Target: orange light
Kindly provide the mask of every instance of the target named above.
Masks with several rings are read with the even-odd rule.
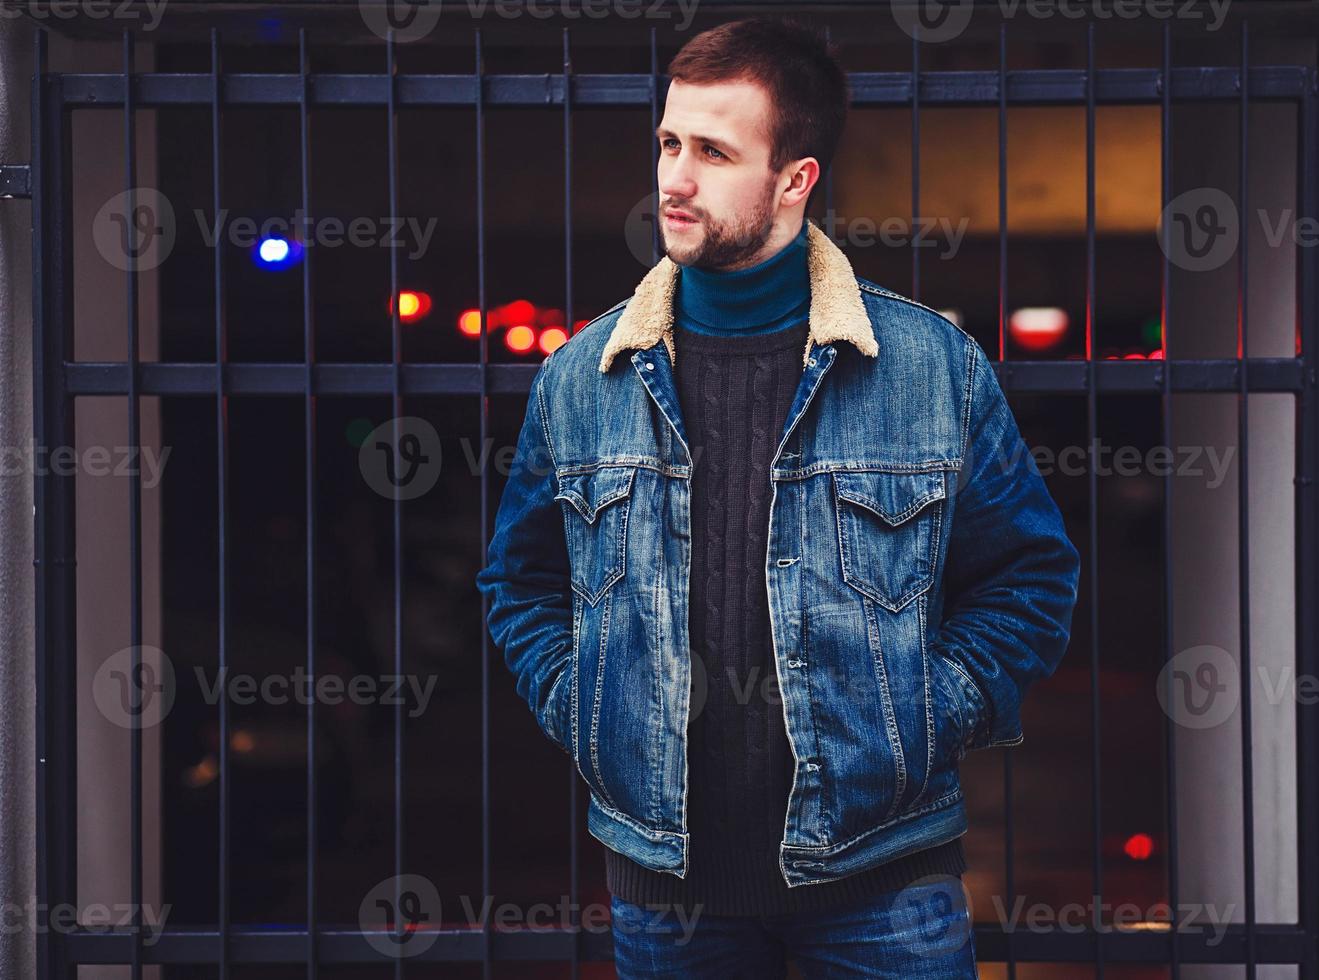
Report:
[[[461,312],[458,323],[460,332],[467,336],[476,337],[480,335],[481,329],[481,314],[479,309],[469,309]]]
[[[1016,310],[1010,315],[1009,328],[1015,342],[1025,349],[1035,351],[1044,350],[1056,344],[1067,331],[1069,321],[1066,311],[1056,307],[1024,307]]]
[[[1149,834],[1137,833],[1129,837],[1124,844],[1124,852],[1134,860],[1147,860],[1153,855],[1154,843]]]
[[[536,341],[535,331],[531,327],[524,325],[518,325],[509,328],[505,335],[505,341],[508,348],[516,353],[522,353],[531,349]]]
[[[539,344],[541,350],[548,355],[568,341],[567,332],[560,326],[549,326],[540,333]]]
[[[414,322],[425,316],[431,308],[431,298],[427,293],[419,291],[405,290],[399,292],[399,319],[403,322]],[[388,312],[392,315],[394,311],[392,296],[388,306]]]

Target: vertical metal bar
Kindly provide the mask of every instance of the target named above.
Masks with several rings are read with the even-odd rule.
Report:
[[[1166,829],[1169,890],[1170,948],[1171,980],[1179,980],[1181,955],[1177,937],[1180,929],[1176,771],[1176,742],[1177,726],[1170,714],[1165,713]],[[1165,668],[1174,654],[1174,627],[1172,469],[1166,467],[1163,479],[1162,521],[1163,581],[1163,674],[1166,684],[1164,704],[1172,705],[1172,671]],[[1171,230],[1165,215],[1162,222],[1161,299],[1161,441],[1163,446],[1171,446],[1173,429],[1172,416],[1173,400],[1168,340],[1172,309],[1170,288],[1171,266],[1169,245]],[[1161,216],[1172,196],[1172,81],[1171,26],[1166,20],[1162,28],[1161,118]]]
[[[227,399],[224,381],[227,362],[227,324],[222,245],[217,237],[213,250],[216,403],[218,570],[218,677],[228,678],[229,570],[228,558],[229,530],[228,514],[229,462]],[[218,927],[220,947],[219,980],[227,980],[230,974],[229,947],[230,925],[230,863],[231,791],[229,698],[220,696],[218,703],[219,751]],[[222,76],[220,38],[217,29],[211,28],[212,207],[217,229],[221,220],[222,154]]]
[[[569,29],[565,27],[562,32],[564,93],[563,114],[564,178],[565,319],[567,334],[571,336],[573,317],[573,267],[572,110],[572,64]],[[580,973],[581,936],[577,920],[579,883],[578,825],[579,813],[579,788],[575,763],[570,759],[564,767],[569,786],[569,888],[570,928],[576,931],[571,950],[571,980],[578,980]],[[650,30],[653,47],[655,29],[652,25]],[[655,226],[658,229],[658,205]],[[652,98],[652,121],[655,110]],[[656,123],[651,128],[653,146],[653,134]],[[652,73],[652,84],[656,79]]]
[[[77,842],[76,623],[76,476],[61,468],[40,466],[34,469],[34,509],[36,737],[36,886],[37,966],[41,978],[66,980],[71,974],[63,930],[51,926],[50,909],[76,899]],[[72,251],[66,236],[71,210],[71,125],[62,107],[59,76],[47,76],[49,34],[45,29],[34,30],[34,61],[31,94],[31,171],[34,442],[44,459],[55,447],[74,445],[74,403],[65,392],[63,364],[72,357],[73,337],[68,293],[72,279]]]
[[[316,613],[317,507],[316,481],[317,463],[317,405],[314,379],[315,343],[313,296],[311,273],[314,249],[304,247],[302,280],[304,355],[304,498],[307,524],[306,553],[307,597],[306,601],[307,671],[311,690],[316,690],[317,646]],[[317,906],[318,858],[317,722],[315,697],[310,697],[307,708],[307,832],[306,853],[307,977],[316,980],[319,971],[318,912]],[[301,207],[304,215],[310,215],[310,70],[306,28],[301,26],[298,33],[300,82],[299,117]]]
[[[1100,719],[1099,633],[1098,622],[1098,515],[1097,510],[1098,492],[1095,460],[1091,459],[1088,467],[1089,491],[1089,570],[1092,730],[1092,787],[1093,875],[1095,903],[1093,918],[1096,980],[1103,980],[1104,972],[1102,877],[1101,823],[1102,819]],[[1094,448],[1097,437],[1097,390],[1095,374],[1095,63],[1094,23],[1087,21],[1086,44],[1085,128],[1086,152],[1086,225],[1085,339],[1087,372],[1087,445]]]
[[[911,298],[920,301],[920,254],[917,245],[918,236],[916,226],[919,219],[920,193],[920,133],[919,78],[920,25],[918,20],[913,23],[912,40],[911,93],[911,201],[912,276]]]
[[[826,232],[834,227],[833,218],[834,196],[834,172],[835,168],[832,161],[825,175],[825,228]],[[824,29],[824,36],[827,47],[831,42],[831,36],[830,25],[826,23]]]
[[[997,115],[998,129],[998,174],[999,222],[998,315],[998,355],[1001,362],[1007,361],[1006,334],[1008,229],[1007,136],[1007,64],[1006,19],[999,26],[998,105]],[[1004,841],[1005,889],[1010,901],[1015,898],[1015,826],[1013,806],[1013,753],[1004,751],[1003,757]],[[1013,932],[1008,931],[1006,947],[1008,980],[1016,980],[1016,952]]]
[[[479,347],[482,369],[483,403],[488,406],[488,396],[485,392],[489,368],[485,217],[485,96],[482,37],[480,27],[474,30],[474,76],[476,119],[476,147],[478,295],[481,323]],[[490,764],[490,706],[489,647],[483,630],[482,687],[481,745],[482,773],[482,895],[490,897],[492,888],[491,865],[491,806],[489,776]],[[492,935],[487,917],[483,917],[481,929],[482,943],[482,980],[492,980]],[[483,471],[483,526],[488,526],[488,502]]]
[[[651,25],[649,33],[650,61],[650,106],[652,149],[653,155],[651,180],[655,213],[652,228],[652,265],[658,262],[661,248],[660,237],[661,210],[660,206],[657,169],[660,152],[658,141],[654,139],[654,133],[659,124],[659,110],[658,106],[660,82],[658,60],[656,28]],[[577,782],[574,776],[574,787]]]
[[[1252,980],[1256,977],[1255,873],[1253,801],[1252,714],[1252,691],[1250,666],[1248,448],[1248,247],[1250,223],[1248,219],[1248,181],[1249,39],[1248,20],[1243,17],[1240,37],[1239,112],[1239,190],[1241,229],[1238,257],[1239,283],[1238,287],[1239,361],[1238,426],[1239,466],[1238,521],[1239,599],[1242,777],[1246,962],[1246,979]]]
[[[1316,290],[1319,286],[1319,254],[1312,248],[1297,248],[1299,351],[1304,363],[1303,385],[1298,398],[1298,440],[1296,466],[1295,511],[1298,524],[1296,556],[1296,595],[1297,677],[1319,677],[1319,530],[1319,496],[1316,492],[1316,460],[1319,455],[1319,408],[1315,357],[1319,347],[1319,332]],[[1296,703],[1298,803],[1299,921],[1305,933],[1305,960],[1299,973],[1302,980],[1319,979],[1319,770],[1313,754],[1319,743],[1319,712],[1298,697]],[[1298,105],[1298,142],[1301,149],[1297,192],[1298,210],[1303,219],[1313,222],[1319,215],[1315,183],[1319,154],[1319,113],[1315,112],[1319,72],[1311,67],[1307,87]]]
[[[393,910],[397,942],[404,942],[405,926],[401,899],[404,858],[403,816],[404,810],[404,727],[403,702],[399,698],[394,705],[394,880]],[[402,350],[397,249],[390,248],[391,366],[391,444],[395,453],[401,445],[401,416],[403,411],[401,392]],[[395,31],[390,27],[386,40],[387,112],[387,158],[390,227],[398,216],[397,97]],[[394,668],[396,676],[403,677],[403,582],[402,495],[395,493],[392,499],[393,536]],[[396,956],[393,971],[396,980],[402,980],[404,960]]]
[[[1008,208],[1007,160],[1007,44],[1006,37],[1007,25],[1005,19],[999,26],[998,110],[999,243],[998,322],[998,344],[1000,361],[1007,361],[1006,333],[1008,293],[1007,286],[1008,241],[1007,234]]]
[[[141,725],[130,726],[130,829],[131,843],[130,886],[131,975],[133,980],[141,980],[142,963],[141,916],[142,896],[142,736]],[[140,469],[135,467],[129,482],[130,592],[130,677],[140,677],[142,644],[141,492]],[[131,243],[126,252],[126,303],[128,350],[128,439],[131,458],[137,459],[140,440],[139,398],[137,279],[136,243]],[[131,227],[136,211],[135,109],[133,88],[134,50],[132,33],[124,30],[122,49],[124,169],[127,195],[127,213]]]

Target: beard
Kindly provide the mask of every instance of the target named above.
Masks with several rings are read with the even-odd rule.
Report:
[[[661,220],[660,227],[666,253],[676,264],[717,271],[740,268],[762,248],[773,230],[773,201],[775,182],[772,178],[767,184],[764,193],[751,210],[729,222],[716,221],[674,199],[666,203],[666,207],[670,205],[693,214],[701,225],[703,236],[698,244],[690,244],[675,234],[671,240],[665,223]]]

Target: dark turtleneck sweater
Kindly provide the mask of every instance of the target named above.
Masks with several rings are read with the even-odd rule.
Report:
[[[729,273],[682,266],[675,302],[675,346],[687,354],[676,358],[675,377],[684,424],[693,455],[689,626],[693,661],[692,715],[688,727],[688,789],[689,871],[686,879],[649,869],[605,847],[607,885],[611,893],[636,904],[678,904],[714,915],[779,915],[857,902],[932,874],[962,875],[966,866],[960,838],[834,881],[788,889],[778,863],[794,766],[774,665],[764,568],[771,492],[769,466],[801,376],[810,298],[806,253],[807,231],[804,223],[797,237],[777,253],[754,266]]]

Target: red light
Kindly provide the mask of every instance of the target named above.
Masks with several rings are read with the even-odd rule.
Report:
[[[1137,833],[1129,837],[1124,844],[1124,851],[1129,858],[1141,861],[1149,859],[1152,855],[1154,850],[1154,842],[1150,835],[1142,833]]]
[[[561,346],[569,339],[566,332],[561,326],[556,325],[548,327],[540,333],[539,342],[540,349],[548,355]]]
[[[431,298],[426,292],[405,290],[399,292],[399,319],[403,322],[414,322],[424,317],[429,311],[431,307]],[[392,315],[394,311],[393,297],[391,297],[386,310]]]
[[[1164,355],[1162,348],[1157,350],[1151,351],[1148,355],[1148,359],[1157,359],[1162,360]]]
[[[1123,359],[1146,359],[1146,355],[1141,352],[1132,352],[1124,355]]]
[[[1023,307],[1012,312],[1009,319],[1009,329],[1015,342],[1023,348],[1033,351],[1045,350],[1057,343],[1067,331],[1069,322],[1067,314],[1064,310],[1054,307]]]
[[[518,325],[509,328],[505,335],[505,343],[510,350],[519,354],[530,350],[536,342],[535,332],[531,327],[524,325]]]
[[[580,319],[575,321],[573,329],[574,334],[577,332],[588,323],[591,322],[587,319]]]
[[[536,313],[536,308],[531,302],[524,299],[519,299],[505,304],[501,309],[501,320],[507,324],[530,324],[534,322]]]
[[[542,308],[538,310],[536,318],[537,325],[544,327],[555,326],[561,327],[565,320],[565,315],[563,310],[555,308]]]
[[[462,312],[459,317],[458,324],[460,332],[467,336],[476,337],[480,335],[481,329],[481,314],[479,309],[469,309]]]

